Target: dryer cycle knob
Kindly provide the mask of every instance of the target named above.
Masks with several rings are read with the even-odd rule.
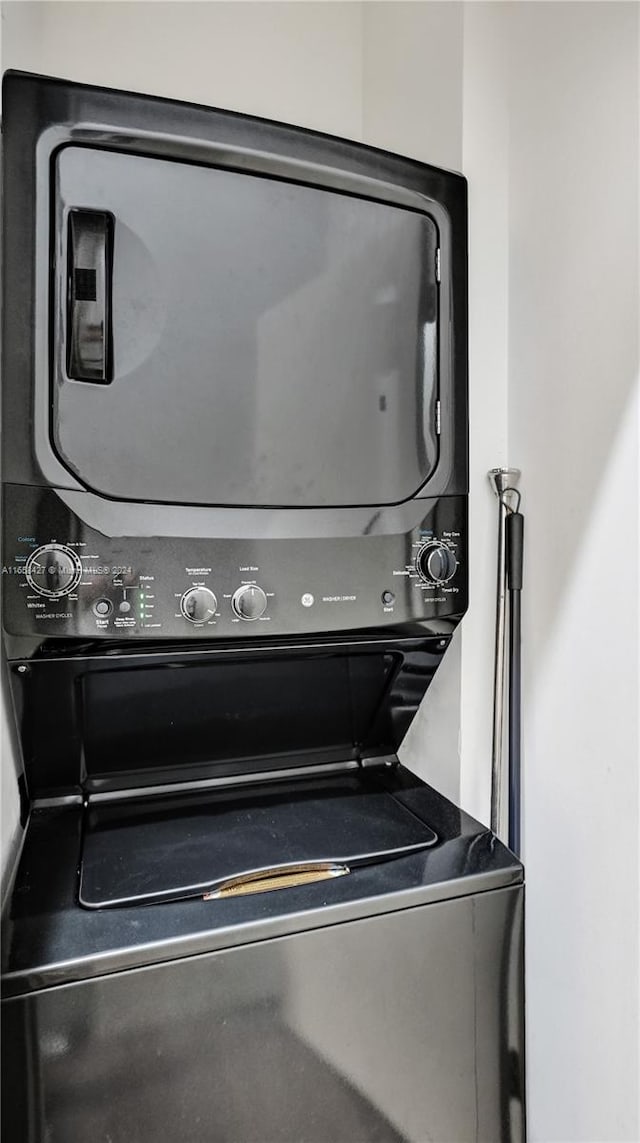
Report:
[[[265,593],[258,585],[245,585],[235,591],[232,600],[232,608],[238,618],[248,621],[257,620],[264,614],[267,606],[267,598]]]
[[[452,579],[457,567],[457,563],[454,553],[447,545],[440,542],[434,541],[424,546],[419,552],[416,559],[416,567],[419,574],[425,582],[433,584],[443,584]]]
[[[50,598],[59,598],[67,595],[77,587],[82,575],[82,565],[78,556],[73,550],[62,545],[48,544],[40,547],[28,557],[25,569],[26,578],[32,589],[40,595]]]
[[[183,617],[192,623],[197,624],[207,622],[215,613],[217,609],[217,598],[210,589],[202,587],[196,587],[188,590],[183,594],[180,606]]]

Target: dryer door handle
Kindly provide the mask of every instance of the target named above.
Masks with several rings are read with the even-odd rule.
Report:
[[[112,262],[114,221],[111,213],[73,208],[68,215],[68,289],[67,312],[67,374],[71,380],[106,383],[112,380]]]

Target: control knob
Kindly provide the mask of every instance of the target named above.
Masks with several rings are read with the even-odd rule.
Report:
[[[427,544],[420,549],[416,558],[416,569],[423,580],[428,583],[439,585],[448,582],[455,574],[457,563],[454,553],[447,545],[438,541],[434,541]]]
[[[267,605],[267,598],[265,592],[258,585],[245,585],[236,590],[232,598],[232,608],[237,617],[244,620],[250,621],[259,619],[265,612]]]
[[[78,555],[72,550],[62,545],[48,544],[40,547],[29,556],[25,568],[26,578],[32,589],[40,595],[50,598],[59,598],[67,595],[77,587],[82,575],[82,566]]]
[[[213,592],[207,588],[201,587],[195,587],[188,590],[183,594],[180,605],[182,614],[190,623],[200,624],[210,620],[217,610],[217,599]]]

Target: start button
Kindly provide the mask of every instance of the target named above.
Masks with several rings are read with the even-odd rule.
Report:
[[[100,599],[94,603],[93,608],[94,613],[97,617],[102,618],[108,617],[112,610],[112,604],[110,600],[106,599]]]

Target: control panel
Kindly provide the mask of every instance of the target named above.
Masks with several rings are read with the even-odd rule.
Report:
[[[240,638],[388,628],[443,632],[438,620],[461,616],[467,605],[465,498],[450,497],[418,502],[419,522],[407,532],[329,537],[266,537],[254,539],[107,537],[83,523],[52,490],[8,485],[5,492],[3,585],[5,630],[17,636],[104,638]]]

